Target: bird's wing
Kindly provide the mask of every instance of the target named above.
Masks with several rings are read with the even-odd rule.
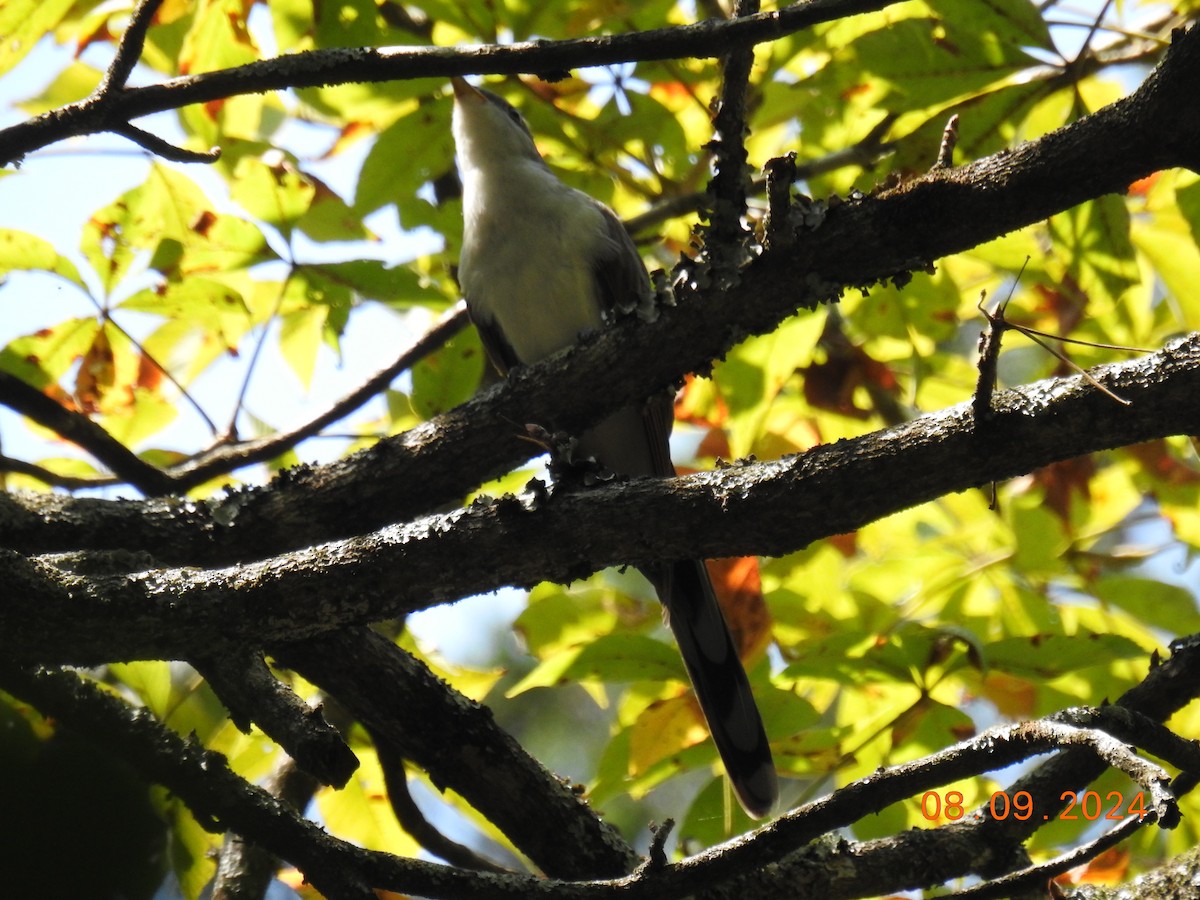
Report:
[[[495,320],[478,314],[468,299],[467,309],[469,317],[477,330],[486,353],[493,366],[503,376],[507,376],[510,370],[520,364],[516,352]]]
[[[606,312],[618,311],[626,313],[651,297],[650,280],[637,248],[623,224],[611,209],[593,200],[602,214],[605,240],[592,263],[594,276],[599,287],[598,301]]]
[[[598,289],[598,302],[606,313],[629,313],[651,298],[652,290],[648,274],[635,244],[621,221],[607,206],[596,203],[603,216],[606,243],[593,263],[593,270]],[[673,399],[670,392],[664,391],[646,401],[641,413],[652,463],[652,474],[663,476],[676,475],[669,453],[669,437],[673,421]]]

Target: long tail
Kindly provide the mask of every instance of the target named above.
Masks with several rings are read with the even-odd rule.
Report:
[[[704,562],[696,560],[673,563],[666,577],[659,579],[660,596],[668,612],[668,623],[674,635],[710,731],[739,801],[751,816],[761,818],[770,812],[778,797],[777,777],[763,724],[755,703],[747,677],[720,609]]]

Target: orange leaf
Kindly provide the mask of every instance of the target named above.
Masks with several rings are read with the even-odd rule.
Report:
[[[161,384],[164,374],[160,366],[144,353],[140,354],[136,386],[151,391],[157,390]]]
[[[720,428],[710,428],[702,439],[697,449],[697,457],[707,457],[729,460],[732,454],[727,432]]]
[[[710,380],[696,378],[693,374],[685,377],[684,386],[675,399],[674,418],[678,421],[705,427],[722,427],[728,419],[728,408],[723,398]]]
[[[828,539],[828,543],[846,558],[851,558],[857,553],[857,532],[850,533],[835,535]]]
[[[693,96],[693,91],[688,85],[681,81],[656,81],[651,84],[651,96],[664,101],[673,99],[680,102],[690,100]]]
[[[339,154],[359,141],[373,135],[378,129],[370,123],[361,121],[351,121],[342,127],[336,140],[321,157],[321,159],[328,159]]]
[[[772,640],[772,620],[763,598],[758,560],[755,556],[709,560],[706,564],[726,621],[742,660],[757,658]]]
[[[805,369],[804,392],[807,402],[814,407],[830,410],[852,418],[866,419],[873,411],[856,405],[854,397],[858,387],[866,387],[869,393],[895,394],[899,392],[899,384],[894,372],[885,364],[874,359],[860,347],[853,344],[839,331],[827,327],[821,338],[821,346],[826,349],[827,357],[823,362],[814,363]]]
[[[1200,480],[1200,474],[1180,461],[1177,457],[1171,454],[1165,440],[1156,440],[1127,447],[1126,451],[1138,459],[1142,466],[1143,470],[1159,481],[1172,485],[1192,484]]]
[[[112,348],[104,328],[98,330],[92,343],[80,364],[75,383],[75,398],[82,410],[89,414],[97,412],[101,404],[104,395],[113,387],[115,378],[115,368]]]
[[[1091,456],[1085,456],[1054,463],[1034,472],[1034,481],[1042,486],[1046,505],[1066,523],[1070,523],[1070,502],[1072,494],[1077,494],[1085,501],[1090,498],[1090,480],[1097,468]]]
[[[1088,884],[1108,885],[1113,886],[1124,883],[1127,877],[1131,854],[1126,850],[1119,848],[1111,848],[1085,864],[1070,870],[1054,879],[1056,883],[1065,885]]]
[[[1157,172],[1133,182],[1128,189],[1128,194],[1138,196],[1144,196],[1149,193],[1159,179],[1161,173]]]
[[[1035,685],[1026,680],[1003,672],[991,672],[983,680],[982,695],[993,703],[1002,714],[1012,719],[1022,719],[1030,717],[1033,713],[1036,697]]]

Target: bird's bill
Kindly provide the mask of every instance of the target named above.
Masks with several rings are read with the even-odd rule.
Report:
[[[486,99],[482,93],[463,78],[459,76],[453,76],[451,80],[456,100],[474,100],[481,101]]]

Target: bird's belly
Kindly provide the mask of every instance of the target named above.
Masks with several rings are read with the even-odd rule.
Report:
[[[475,264],[464,278],[464,288],[474,313],[495,323],[521,362],[527,364],[540,360],[575,343],[582,333],[599,329],[602,323],[591,268],[578,259],[573,261],[570,252],[553,240],[543,247],[535,248],[513,242],[498,253],[494,243],[487,257]]]

